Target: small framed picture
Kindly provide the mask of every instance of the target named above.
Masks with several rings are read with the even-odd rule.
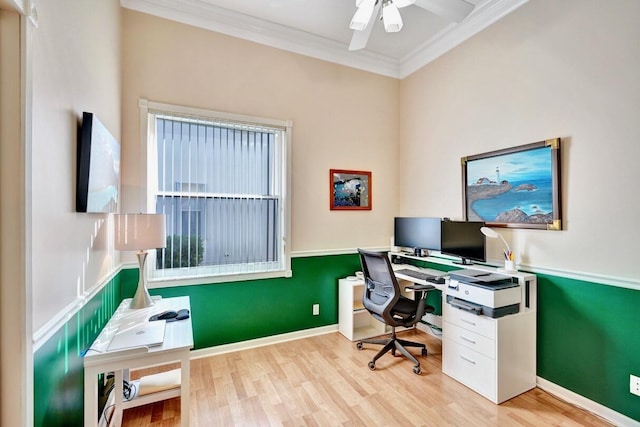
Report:
[[[333,169],[330,169],[330,210],[372,210],[371,176],[371,172]]]

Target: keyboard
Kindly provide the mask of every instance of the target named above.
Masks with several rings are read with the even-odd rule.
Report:
[[[408,276],[417,279],[426,281],[431,280],[436,278],[436,276],[423,272],[411,269],[397,269],[399,270],[395,270],[395,274],[400,274]]]

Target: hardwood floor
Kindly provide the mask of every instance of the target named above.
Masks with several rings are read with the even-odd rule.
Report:
[[[330,334],[195,360],[191,364],[191,426],[444,426],[611,426],[598,417],[564,402],[536,388],[500,405],[495,405],[441,372],[441,344],[438,339],[419,331],[402,332],[403,337],[426,343],[430,355],[419,358],[423,373],[419,376],[412,372],[412,364],[404,358],[386,355],[377,362],[375,371],[370,371],[366,365],[379,347],[367,344],[362,351],[337,332]],[[150,426],[159,427],[180,426],[180,405],[179,398],[124,411],[123,426]]]

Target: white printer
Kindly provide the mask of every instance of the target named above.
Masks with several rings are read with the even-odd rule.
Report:
[[[453,271],[448,274],[450,278],[445,291],[447,303],[457,308],[472,312],[476,314],[496,318],[519,312],[522,296],[522,291],[519,284],[510,276],[478,270],[466,269]]]

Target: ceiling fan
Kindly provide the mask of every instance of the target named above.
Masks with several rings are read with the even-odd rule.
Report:
[[[397,32],[402,29],[403,23],[399,9],[407,6],[414,5],[433,13],[444,17],[454,22],[459,22],[469,15],[475,6],[464,0],[356,0],[356,5],[357,9],[351,20],[350,27],[354,32],[349,48],[350,51],[363,49],[366,45],[376,18],[379,16],[383,22],[386,32]],[[380,15],[380,9],[383,9]]]

